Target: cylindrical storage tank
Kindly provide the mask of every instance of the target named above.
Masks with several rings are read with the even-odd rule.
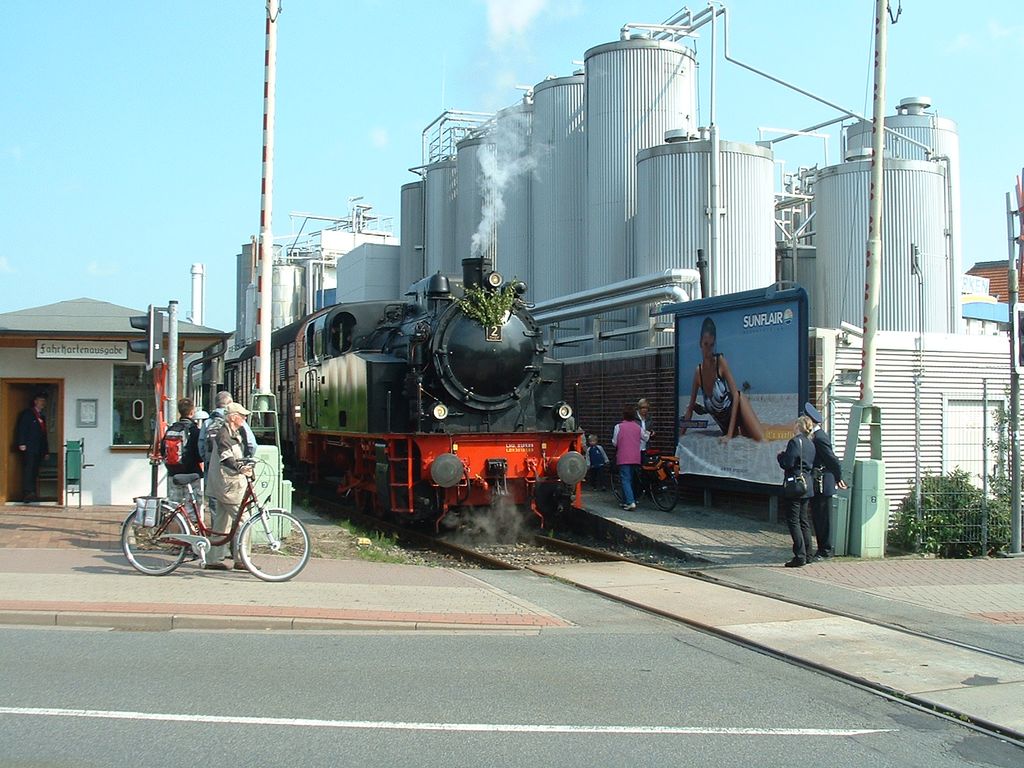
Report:
[[[497,218],[497,245],[494,268],[507,279],[517,278],[532,286],[530,177],[537,158],[531,151],[531,137],[533,118],[533,104],[523,101],[497,112],[494,127],[490,134],[497,162],[496,172],[484,178],[489,188],[498,190],[503,210]]]
[[[695,53],[674,42],[645,39],[631,39],[605,44],[589,49],[585,55],[585,125],[587,152],[587,259],[584,288],[593,288],[636,276],[632,227],[636,204],[636,155],[642,150],[661,144],[666,131],[673,129],[693,130],[696,113]]]
[[[461,274],[461,259],[483,255],[483,248],[489,254],[495,243],[495,234],[493,216],[489,211],[485,212],[485,190],[484,165],[494,169],[494,146],[489,136],[472,136],[457,143],[458,191],[456,206],[456,223],[455,246],[450,269],[446,263],[447,275]]]
[[[644,275],[678,268],[697,269],[697,249],[702,249],[706,258],[711,259],[709,182],[712,148],[711,140],[689,140],[669,143],[643,150],[637,154],[637,201],[635,222],[636,275]],[[773,156],[770,150],[754,145],[719,140],[721,201],[724,212],[720,222],[720,264],[708,263],[709,272],[718,275],[718,293],[729,293],[764,287],[775,282],[775,255],[773,173]]]
[[[576,75],[541,81],[534,88],[533,148],[539,163],[530,176],[531,185],[533,280],[529,294],[533,302],[544,301],[582,290],[584,277],[586,177],[586,147],[584,129],[584,76]]]
[[[948,333],[956,327],[955,304],[950,301],[958,292],[958,281],[951,282],[945,246],[946,212],[946,180],[943,166],[923,161],[889,159],[884,165],[881,274],[879,297],[879,330]],[[812,322],[817,327],[838,328],[843,320],[858,327],[863,326],[871,160],[858,160],[820,169],[814,189],[816,259]],[[911,271],[912,246],[918,247],[923,285]],[[923,291],[923,307],[919,315],[919,291]]]
[[[428,165],[425,170],[424,195],[425,222],[424,235],[425,255],[424,260],[426,276],[441,271],[445,274],[453,274],[453,266],[445,270],[445,264],[455,264],[456,244],[455,238],[456,228],[457,167],[455,160],[449,158]]]
[[[424,180],[404,184],[400,191],[400,245],[399,288],[402,294],[415,282],[425,276],[424,253]]]
[[[255,334],[255,250],[252,242],[242,246],[242,252],[236,257],[236,302],[235,345],[240,346],[246,344],[254,338]]]
[[[953,284],[957,286],[963,269],[961,222],[960,151],[958,130],[955,121],[926,111],[931,105],[931,99],[923,96],[913,96],[900,100],[896,115],[884,117],[885,126],[901,136],[896,136],[886,130],[884,147],[886,156],[897,159],[930,160],[947,167],[948,195],[947,204],[949,208],[951,258],[949,264]],[[872,146],[872,126],[870,122],[858,122],[846,128],[847,156]],[[963,323],[959,311],[959,290],[955,298],[957,302],[957,328]],[[930,158],[921,143],[933,149]],[[913,140],[918,144],[902,140],[901,135]]]
[[[306,312],[303,299],[304,291],[304,268],[296,265],[274,265],[273,272],[272,326],[273,331],[293,322],[303,316]]]

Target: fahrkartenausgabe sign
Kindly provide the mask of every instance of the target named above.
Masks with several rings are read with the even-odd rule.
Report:
[[[127,342],[121,341],[60,340],[36,340],[36,359],[82,359],[105,360],[127,360]]]

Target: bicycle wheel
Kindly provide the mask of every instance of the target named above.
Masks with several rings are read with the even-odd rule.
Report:
[[[620,474],[617,467],[610,473],[611,489],[617,503],[621,505],[625,503],[625,497],[622,486]]]
[[[121,525],[121,549],[131,565],[142,573],[158,576],[170,573],[180,566],[190,549],[186,544],[165,540],[180,534],[188,534],[190,530],[184,517],[179,511],[174,512],[160,526],[146,527],[135,524],[136,512],[132,511]]]
[[[655,477],[650,487],[651,496],[656,506],[663,511],[670,511],[676,506],[678,498],[678,481],[676,475],[670,473],[666,478],[662,479]]]
[[[257,512],[244,523],[238,534],[237,543],[237,552],[245,566],[256,576],[263,580],[273,582],[285,581],[294,577],[307,565],[310,555],[310,545],[308,533],[300,521],[283,509],[269,509],[262,513]]]

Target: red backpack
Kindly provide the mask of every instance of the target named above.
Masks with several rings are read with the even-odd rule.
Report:
[[[185,449],[188,438],[189,422],[179,421],[171,425],[165,433],[162,443],[162,452],[165,463],[169,468],[179,467],[183,464]]]

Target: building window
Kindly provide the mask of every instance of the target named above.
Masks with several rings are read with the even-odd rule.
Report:
[[[142,365],[113,365],[112,429],[112,444],[127,446],[147,446],[151,444],[154,426],[154,388],[152,371],[147,371]]]

